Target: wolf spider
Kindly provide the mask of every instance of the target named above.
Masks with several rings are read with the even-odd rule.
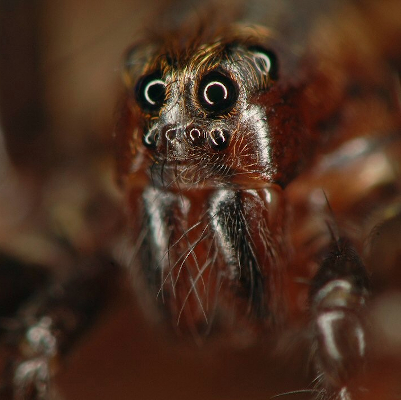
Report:
[[[117,121],[114,138],[118,188],[124,200],[116,200],[96,182],[90,182],[98,171],[83,182],[98,191],[96,200],[86,209],[91,229],[100,231],[82,252],[79,239],[55,230],[55,250],[45,261],[30,263],[6,252],[2,255],[2,342],[4,350],[3,398],[44,400],[55,396],[51,380],[61,361],[121,283],[120,266],[127,267],[143,308],[177,335],[203,346],[206,338],[213,343],[244,347],[268,342],[272,354],[291,354],[291,348],[302,347],[306,369],[314,379],[310,387],[281,394],[323,399],[394,398],[399,387],[387,393],[378,381],[387,382],[378,365],[392,365],[390,375],[396,378],[399,367],[401,335],[396,322],[400,307],[401,201],[401,159],[400,52],[388,43],[401,38],[400,19],[384,9],[393,2],[325,2],[311,5],[309,18],[290,21],[293,27],[270,26],[250,7],[254,20],[232,10],[222,17],[215,9],[170,29],[156,32],[135,43],[126,53],[123,71],[124,90],[117,107]],[[372,24],[376,15],[377,35],[372,35]],[[54,262],[64,266],[55,271]]]

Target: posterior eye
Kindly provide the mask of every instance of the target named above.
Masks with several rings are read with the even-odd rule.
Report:
[[[151,111],[155,111],[159,109],[163,104],[165,100],[166,94],[166,86],[165,82],[161,79],[161,75],[158,73],[154,73],[141,78],[136,87],[136,97],[140,105],[144,110]]]
[[[199,86],[198,93],[199,102],[205,110],[215,114],[220,114],[229,111],[234,105],[238,97],[238,91],[236,83],[229,77],[218,71],[211,71],[203,77]]]
[[[278,62],[276,54],[271,50],[263,49],[265,48],[255,46],[249,49],[252,53],[253,58],[256,68],[260,73],[264,75],[268,75],[272,80],[278,80]]]

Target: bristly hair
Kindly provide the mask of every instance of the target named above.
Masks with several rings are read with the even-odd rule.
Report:
[[[233,5],[221,12],[221,5],[213,3],[208,5],[187,18],[178,25],[165,30],[161,29],[149,31],[147,40],[157,48],[159,54],[168,59],[179,69],[184,68],[195,53],[201,53],[206,44],[209,50],[213,47],[213,53],[215,58],[219,58],[219,54],[223,54],[228,43],[239,41],[244,44],[257,45],[254,38],[270,36],[270,32],[265,28],[239,25],[237,23],[245,13],[244,4],[240,6],[233,1]],[[213,18],[209,17],[213,14]]]

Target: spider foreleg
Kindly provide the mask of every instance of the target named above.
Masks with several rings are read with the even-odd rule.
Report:
[[[356,371],[361,371],[366,357],[366,330],[364,322],[364,310],[369,291],[369,279],[365,268],[360,258],[346,239],[333,240],[329,253],[325,258],[312,282],[310,295],[316,368],[321,376],[322,394],[323,398],[346,400],[352,399],[350,383],[354,377]]]

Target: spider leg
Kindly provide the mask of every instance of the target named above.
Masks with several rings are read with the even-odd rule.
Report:
[[[0,323],[0,345],[7,361],[1,373],[0,390],[0,398],[14,400],[52,400],[60,398],[52,382],[52,378],[75,343],[91,326],[95,318],[107,303],[117,287],[121,271],[109,258],[95,256],[77,263],[77,267],[71,275],[61,280],[49,275],[49,271],[43,268],[39,275],[43,278],[35,287],[34,291],[18,290],[19,296],[16,300],[10,296],[14,303],[12,308],[3,308]],[[1,276],[4,282],[9,281],[13,287],[17,280],[10,276],[9,262],[13,262],[13,270],[18,269],[18,280],[33,280],[37,276],[32,271],[32,266],[8,258],[0,264]],[[12,287],[11,293],[18,288]]]
[[[366,331],[364,321],[364,313],[365,305],[369,292],[369,279],[365,268],[360,258],[346,239],[333,240],[328,254],[323,261],[312,282],[310,293],[310,302],[312,318],[314,347],[315,352],[314,357],[316,368],[322,376],[320,397],[326,399],[351,400],[353,397],[351,393],[351,383],[357,372],[363,370],[366,354]]]

